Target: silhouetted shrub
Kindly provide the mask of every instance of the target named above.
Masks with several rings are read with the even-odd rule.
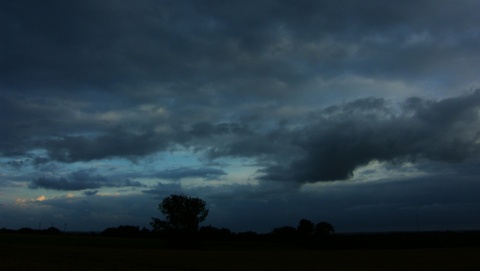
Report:
[[[311,238],[314,232],[315,228],[315,227],[314,223],[309,220],[305,219],[301,219],[299,222],[299,224],[297,227],[297,232],[299,237],[303,239],[307,239]]]
[[[329,223],[325,222],[321,222],[315,225],[315,235],[318,237],[322,237],[335,233],[335,229],[334,226]]]

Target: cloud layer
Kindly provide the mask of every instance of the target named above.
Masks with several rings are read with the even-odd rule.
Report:
[[[49,189],[71,191],[100,188],[103,187],[140,187],[144,186],[139,182],[127,179],[121,180],[114,180],[101,175],[91,174],[83,170],[79,170],[71,173],[64,177],[53,177],[51,176],[39,177],[33,180],[29,187],[29,188],[34,189],[42,188]],[[86,192],[88,194],[92,192]]]
[[[315,115],[311,124],[291,132],[285,139],[302,153],[299,158],[294,158],[292,162],[286,157],[277,157],[277,163],[264,169],[262,179],[308,182],[342,180],[350,178],[357,167],[364,166],[373,161],[386,161],[390,162],[413,161],[420,159],[449,162],[461,162],[468,158],[479,157],[479,126],[480,90],[470,95],[437,101],[430,101],[417,98],[411,98],[400,104],[400,108],[391,108],[384,99],[366,99],[358,100],[339,106],[328,107]]]

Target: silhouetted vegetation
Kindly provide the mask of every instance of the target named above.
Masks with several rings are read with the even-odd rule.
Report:
[[[155,240],[163,240],[163,242],[157,242],[153,247],[166,245],[172,248],[201,248],[213,243],[227,248],[234,248],[239,246],[243,249],[247,248],[258,249],[260,244],[270,244],[265,246],[269,248],[277,247],[296,249],[384,249],[417,248],[475,247],[480,247],[480,231],[447,232],[402,232],[378,233],[337,234],[333,225],[327,222],[322,221],[316,224],[308,219],[301,219],[296,227],[288,226],[275,227],[270,233],[261,234],[251,231],[235,233],[226,228],[217,228],[211,225],[198,228],[199,224],[207,217],[208,213],[206,202],[200,199],[183,195],[171,195],[161,201],[158,207],[165,219],[152,218],[151,226],[153,230],[142,228],[138,226],[124,225],[107,228],[100,233],[82,233],[83,236],[87,235],[95,237],[101,236],[110,238],[108,244],[119,244],[111,241],[119,238],[140,239],[150,239],[153,243],[144,242],[151,247]],[[44,229],[23,228],[16,230],[0,229],[0,234],[7,235],[21,234],[26,235],[78,235],[78,233],[63,233],[55,227]],[[142,246],[140,241],[136,246]]]
[[[203,240],[218,241],[229,241],[233,240],[233,235],[234,235],[229,229],[223,228],[217,228],[210,225],[211,226],[205,226],[200,228],[199,230],[199,234]]]
[[[315,232],[315,236],[320,237],[324,237],[335,233],[335,228],[329,223],[325,222],[321,222],[317,224],[316,223],[314,234]]]
[[[10,233],[26,234],[47,235],[57,235],[61,234],[61,231],[58,229],[54,227],[50,227],[46,229],[40,230],[42,229],[33,229],[25,227],[17,230],[13,230],[2,228],[0,231],[0,233],[5,233],[3,234]]]
[[[297,233],[301,239],[302,238],[309,239],[313,235],[315,228],[315,227],[314,223],[309,220],[305,219],[301,219],[299,222],[299,224],[297,227]]]
[[[132,238],[147,237],[151,237],[150,230],[149,230],[145,228],[140,229],[138,226],[134,226],[122,225],[118,227],[116,227],[106,228],[105,230],[101,232],[101,235],[105,236],[114,237],[125,237]]]
[[[321,222],[315,225],[313,222],[307,219],[301,219],[298,224],[297,228],[290,226],[286,226],[275,228],[268,234],[268,240],[276,242],[286,242],[290,244],[305,247],[315,247],[319,245],[327,242],[334,233],[334,227],[330,224],[326,222]]]
[[[206,207],[206,202],[200,198],[190,197],[183,195],[177,195],[173,194],[166,198],[164,198],[157,208],[163,215],[165,219],[163,220],[158,218],[152,217],[152,222],[150,223],[155,232],[167,240],[170,246],[178,248],[191,247],[197,247],[199,244],[198,228],[200,223],[205,220],[209,211]]]
[[[225,228],[218,228],[211,226],[205,226],[200,228],[194,240],[188,243],[172,244],[172,237],[162,235],[157,232],[135,226],[123,226],[107,228],[99,233],[86,232],[82,233],[76,232],[63,232],[53,227],[41,230],[28,228],[13,230],[4,228],[0,229],[0,235],[11,235],[66,236],[88,236],[95,243],[100,243],[105,245],[122,246],[122,241],[114,241],[110,238],[120,238],[134,241],[136,247],[156,247],[165,245],[178,248],[208,248],[211,242],[215,242],[217,247],[222,247],[226,249],[234,249],[238,247],[245,249],[258,249],[261,244],[266,247],[273,248],[277,247],[295,249],[318,249],[322,250],[353,249],[402,249],[423,248],[480,247],[480,231],[467,231],[409,232],[367,233],[318,235],[314,232],[308,239],[294,227],[288,226],[279,227],[266,234],[261,234],[251,231],[235,233]],[[93,240],[106,236],[110,239],[101,242]],[[131,246],[131,242],[124,241],[127,246]],[[144,238],[152,241],[140,241]]]
[[[296,240],[297,238],[297,231],[294,227],[288,226],[282,226],[284,227],[274,228],[270,234],[270,239],[274,241],[291,242]]]
[[[201,199],[182,195],[177,195],[173,194],[168,197],[163,199],[158,208],[165,218],[165,221],[158,218],[152,217],[151,225],[153,229],[158,231],[167,230],[171,230],[189,232],[196,232],[200,223],[207,217],[209,211],[206,207],[206,202]]]

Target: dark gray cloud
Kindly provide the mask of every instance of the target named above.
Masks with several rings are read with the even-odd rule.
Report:
[[[166,149],[169,139],[158,139],[143,127],[151,127],[158,123],[157,119],[144,118],[140,131],[121,131],[111,135],[111,130],[126,124],[122,121],[112,122],[93,120],[93,115],[112,111],[133,111],[141,102],[158,103],[171,113],[171,118],[163,123],[180,141],[182,128],[192,126],[191,135],[204,136],[208,133],[221,133],[225,127],[206,127],[205,123],[216,126],[225,115],[239,117],[267,112],[247,112],[242,106],[275,102],[275,110],[312,87],[306,83],[319,78],[334,78],[345,75],[365,76],[382,79],[393,77],[397,80],[422,80],[446,72],[451,76],[434,77],[440,82],[449,78],[460,80],[474,68],[478,54],[478,16],[473,12],[479,4],[474,0],[461,5],[446,1],[435,2],[435,9],[430,1],[410,1],[399,4],[371,1],[364,3],[349,0],[339,4],[328,1],[303,1],[293,4],[288,1],[202,2],[184,1],[180,4],[146,1],[137,2],[123,1],[112,2],[74,1],[63,3],[24,1],[2,2],[2,18],[6,18],[0,29],[0,34],[6,38],[1,47],[3,63],[0,75],[3,92],[15,93],[0,95],[2,135],[1,149],[4,154],[20,154],[37,147],[47,148],[53,159],[64,161],[92,160],[120,156],[140,156]],[[113,137],[119,137],[126,146],[121,150],[113,150],[108,143],[117,143]],[[77,136],[85,133],[95,134],[95,137]],[[38,142],[38,138],[49,143],[45,146]],[[230,127],[227,129],[244,129],[244,127]],[[74,146],[84,146],[84,152]]]
[[[118,180],[96,174],[93,174],[85,170],[79,170],[74,172],[73,172],[64,177],[45,176],[36,178],[29,184],[29,188],[34,189],[42,188],[56,190],[72,191],[98,188],[105,187],[143,187],[144,185],[137,181],[133,181],[129,179],[122,179]],[[91,195],[91,191],[86,191],[87,195]]]
[[[129,158],[148,155],[156,152],[165,150],[168,145],[168,139],[162,138],[162,136],[148,131],[140,134],[128,133],[122,131],[118,131],[96,137],[90,138],[87,136],[68,136],[55,140],[49,140],[45,145],[50,158],[63,162],[86,161],[116,157],[122,157]]]
[[[95,190],[91,191],[86,191],[82,192],[83,195],[90,196],[95,196],[98,192],[98,190]]]
[[[203,167],[205,168],[179,168],[163,170],[156,173],[155,174],[156,177],[164,179],[177,181],[186,178],[194,178],[199,177],[208,180],[217,179],[228,174],[224,171],[219,169],[213,168]]]
[[[80,97],[85,94],[63,92],[67,88],[73,88],[94,96],[99,94],[88,93],[102,88],[107,93],[115,93],[117,98],[149,98],[175,92],[175,100],[192,101],[203,95],[201,86],[221,86],[228,82],[234,82],[229,87],[223,88],[222,92],[231,96],[217,99],[270,97],[273,92],[277,95],[289,95],[289,88],[283,89],[274,86],[280,81],[292,87],[316,73],[333,76],[339,71],[366,74],[380,74],[420,77],[437,69],[439,59],[463,57],[477,53],[478,34],[476,30],[479,20],[474,11],[480,5],[476,0],[458,4],[447,1],[437,1],[434,8],[431,1],[404,2],[400,4],[371,1],[364,3],[349,0],[339,4],[328,1],[303,1],[293,4],[288,1],[246,1],[240,4],[235,1],[213,2],[184,1],[180,4],[149,1],[134,2],[126,1],[111,2],[75,1],[64,3],[22,1],[2,3],[2,17],[7,18],[0,31],[6,38],[2,44],[4,63],[1,78],[6,86],[24,90],[47,89],[61,95]],[[154,82],[168,87],[150,92],[131,92],[117,85],[138,86],[139,82],[147,84]],[[29,80],[23,80],[24,74],[31,74]]]
[[[222,123],[214,125],[214,124],[207,122],[200,122],[192,125],[191,129],[188,132],[191,136],[200,138],[209,137],[216,135],[232,134],[241,135],[248,135],[254,132],[246,125],[242,123]]]
[[[163,199],[171,194],[177,194],[184,193],[184,192],[181,187],[180,183],[176,182],[174,183],[166,183],[168,184],[162,183],[158,183],[153,186],[148,188],[148,189],[141,191],[144,193],[148,195],[155,195],[155,198],[159,199]]]
[[[450,162],[459,162],[478,155],[480,151],[478,141],[480,132],[478,128],[479,121],[478,110],[480,106],[480,91],[476,91],[474,94],[462,97],[447,99],[437,102],[433,102],[426,107],[416,108],[412,115],[401,114],[397,116],[384,118],[383,114],[371,114],[371,109],[380,109],[372,106],[366,110],[353,104],[338,109],[347,109],[346,115],[343,111],[340,118],[322,119],[317,124],[296,132],[294,136],[294,144],[305,151],[305,156],[285,166],[281,164],[265,168],[264,179],[290,180],[305,182],[311,182],[344,179],[351,177],[355,168],[368,164],[371,160],[386,161],[394,161],[400,159],[412,160],[420,158]],[[350,110],[351,105],[355,110]]]
[[[282,132],[276,141],[268,135],[258,135],[249,139],[242,139],[213,150],[213,157],[229,156],[258,157],[269,155],[271,164],[262,169],[260,179],[308,182],[339,180],[350,178],[357,167],[363,166],[374,160],[391,162],[412,161],[423,158],[435,161],[458,162],[475,157],[479,154],[478,140],[480,135],[478,110],[480,106],[480,91],[476,90],[473,94],[436,101],[432,101],[419,98],[411,98],[396,106],[383,99],[373,98],[358,100],[338,106],[332,106],[311,115],[309,122],[298,128]],[[290,156],[280,150],[283,149],[291,150]]]

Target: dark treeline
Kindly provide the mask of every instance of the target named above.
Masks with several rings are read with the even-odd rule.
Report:
[[[152,217],[151,225],[153,229],[141,228],[137,226],[123,225],[116,227],[107,228],[100,233],[91,233],[87,234],[102,237],[125,238],[147,238],[153,240],[157,239],[168,248],[202,248],[212,244],[218,244],[224,248],[232,248],[236,247],[258,249],[260,244],[267,244],[284,248],[319,249],[375,249],[398,248],[428,248],[474,246],[480,246],[480,231],[447,232],[406,232],[355,234],[337,234],[333,225],[327,222],[321,221],[316,224],[307,219],[301,219],[296,227],[286,226],[274,228],[270,233],[260,234],[251,231],[235,233],[226,228],[217,228],[213,226],[198,226],[205,219],[210,211],[206,207],[206,202],[199,198],[173,194],[163,199],[157,209],[162,213],[163,218]],[[14,231],[0,228],[0,233],[37,234],[48,235],[73,234],[75,233],[63,233],[55,227],[42,230],[35,230],[28,228],[24,228]]]
[[[22,234],[28,234],[47,235],[60,235],[62,232],[58,229],[54,227],[50,227],[46,229],[33,229],[26,227],[17,230],[13,230],[4,228],[0,229],[0,233],[5,234],[15,233]]]
[[[305,222],[300,222],[298,227],[285,226],[276,228],[270,232],[261,234],[252,231],[242,232],[233,232],[226,228],[217,228],[211,225],[200,227],[195,236],[188,235],[188,239],[180,238],[169,232],[160,232],[134,226],[124,225],[108,228],[99,233],[83,233],[63,232],[53,227],[41,230],[23,228],[18,230],[0,229],[0,233],[5,234],[63,235],[88,235],[100,238],[108,237],[121,238],[141,238],[158,239],[164,241],[167,247],[184,248],[201,248],[213,243],[230,248],[236,247],[257,249],[260,243],[283,248],[316,249],[387,249],[410,248],[435,248],[458,247],[478,247],[480,243],[480,231],[449,231],[427,232],[406,232],[372,233],[340,234],[332,232],[322,232],[315,226],[312,231],[311,225],[305,228]]]

